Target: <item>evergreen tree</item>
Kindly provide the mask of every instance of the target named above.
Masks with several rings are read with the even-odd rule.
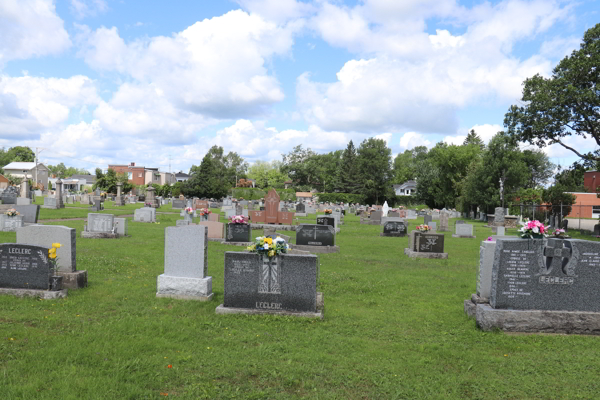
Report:
[[[357,160],[357,152],[352,140],[348,144],[347,148],[343,152],[340,166],[338,170],[338,177],[337,182],[339,186],[337,188],[340,192],[347,193],[359,193],[361,185],[359,179]]]
[[[463,142],[463,145],[475,145],[479,146],[482,151],[485,147],[485,145],[483,141],[475,131],[474,129],[471,129],[467,136]]]

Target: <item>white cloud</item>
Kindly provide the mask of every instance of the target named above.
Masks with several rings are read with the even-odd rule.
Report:
[[[374,138],[377,139],[383,140],[385,141],[387,146],[389,147],[389,144],[392,138],[392,133],[382,133],[384,134],[375,135]]]
[[[80,19],[90,16],[95,16],[100,13],[104,12],[109,8],[105,0],[70,0],[71,4],[71,10],[74,16]]]
[[[45,128],[52,128],[67,121],[71,109],[97,104],[99,100],[94,82],[85,76],[76,76],[66,79],[33,77],[29,76],[17,77],[0,76],[0,126],[5,126],[4,130],[0,130],[0,137],[7,137],[22,134],[25,139],[37,136]]]
[[[0,50],[0,66],[11,60],[59,54],[70,47],[71,43],[69,36],[63,25],[63,20],[57,15],[53,0],[1,0],[0,5]]]
[[[473,104],[504,104],[520,99],[523,80],[537,73],[548,76],[552,69],[552,62],[544,56],[534,55],[524,59],[515,58],[511,53],[514,44],[546,31],[559,20],[568,18],[570,5],[562,7],[560,2],[509,0],[493,5],[486,3],[468,10],[452,1],[434,2],[392,2],[381,0],[366,0],[353,8],[325,2],[308,24],[329,44],[360,54],[364,57],[348,61],[338,72],[336,83],[321,83],[312,81],[309,74],[300,75],[297,82],[297,99],[300,112],[309,123],[318,125],[327,130],[354,130],[364,132],[399,131],[414,131],[426,133],[454,133],[458,128],[456,112]],[[425,20],[431,17],[445,18],[462,23],[470,23],[463,35],[454,35],[446,30],[436,30],[436,35],[427,35]]]
[[[480,125],[475,125],[470,128],[469,131],[474,130],[478,136],[482,139],[485,144],[489,143],[493,136],[495,136],[499,131],[504,131],[504,127],[500,125],[496,124],[484,124]]]
[[[399,146],[405,150],[409,150],[415,147],[420,146],[425,146],[429,148],[433,146],[433,143],[429,140],[425,139],[424,135],[414,132],[406,132],[400,139]]]
[[[170,37],[161,36],[127,43],[120,37],[116,28],[100,28],[92,32],[86,27],[80,27],[82,33],[77,37],[81,48],[79,53],[91,67],[100,70],[111,70],[128,75],[141,84],[151,85],[161,92],[175,107],[215,118],[227,118],[264,114],[267,106],[283,100],[284,95],[276,78],[268,73],[266,64],[273,55],[284,55],[288,53],[293,43],[292,35],[299,27],[293,24],[281,27],[258,16],[236,10],[219,17],[203,20]]]
[[[236,2],[245,9],[252,13],[258,14],[268,20],[282,23],[287,21],[304,17],[315,11],[315,7],[311,4],[293,0],[236,0]]]

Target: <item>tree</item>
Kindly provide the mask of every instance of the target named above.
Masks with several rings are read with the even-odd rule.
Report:
[[[418,146],[410,150],[405,150],[403,153],[399,153],[394,160],[393,173],[393,183],[401,184],[409,180],[414,180],[417,176],[417,171],[419,169],[419,164],[423,163],[427,157],[428,151],[427,147],[423,146]]]
[[[283,156],[283,163],[281,167],[281,172],[289,176],[294,183],[294,185],[312,185],[315,176],[306,163],[312,156],[317,155],[309,148],[303,150],[302,145],[298,145],[289,153]]]
[[[0,149],[0,167],[4,167],[12,162],[35,162],[35,155],[33,151],[28,147],[24,146],[16,146],[6,150],[3,148]],[[3,168],[0,168],[0,173],[4,173]]]
[[[360,145],[357,151],[358,179],[364,184],[361,193],[367,197],[367,201],[378,203],[390,190],[390,181],[392,173],[391,164],[391,149],[388,148],[385,141],[381,139],[370,138],[363,141]]]
[[[204,157],[199,167],[193,165],[190,171],[191,178],[183,184],[183,190],[184,194],[191,196],[215,198],[221,198],[227,195],[231,185],[225,185],[221,170],[222,165],[220,165],[218,157],[215,157],[215,152],[209,151]],[[221,153],[222,156],[222,148]]]
[[[587,189],[584,184],[585,167],[579,163],[574,163],[570,168],[562,170],[560,166],[558,166],[558,172],[555,176],[555,184],[561,185],[571,192],[587,192]]]
[[[356,163],[357,155],[356,149],[351,139],[342,155],[340,164],[337,172],[338,186],[336,189],[343,193],[350,193],[354,194],[359,193],[361,187],[358,177],[357,161]]]
[[[116,185],[119,179],[115,170],[110,168],[105,175],[100,168],[97,168],[95,172],[96,172],[96,181],[92,187],[93,191],[94,189],[99,188],[104,191],[110,193],[117,193]]]
[[[595,140],[595,145],[600,146],[600,70],[600,23],[586,32],[579,49],[572,52],[571,56],[566,57],[555,67],[551,78],[544,78],[538,74],[525,80],[522,101],[527,104],[521,107],[512,105],[505,117],[504,123],[509,133],[519,140],[534,144],[541,148],[553,144],[558,144],[574,153],[586,162],[595,165],[600,163],[600,149],[586,153],[583,149],[570,147],[563,139],[574,134],[586,139],[590,137]]]
[[[539,188],[544,187],[552,176],[556,165],[549,161],[548,156],[542,151],[538,149],[532,150],[523,150],[523,160],[526,165],[530,175],[525,187],[530,188]]]
[[[467,136],[463,142],[463,145],[467,146],[468,145],[475,145],[479,147],[482,151],[485,147],[485,145],[483,141],[475,131],[474,129],[471,129]]]

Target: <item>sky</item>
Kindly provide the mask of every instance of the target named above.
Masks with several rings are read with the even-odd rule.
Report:
[[[320,154],[344,148],[351,139],[356,146],[369,137],[384,139],[394,155],[420,145],[431,147],[440,141],[460,145],[472,128],[486,141],[503,128],[504,116],[511,104],[521,104],[522,81],[538,73],[549,78],[558,61],[579,48],[584,32],[600,21],[600,0],[555,1],[541,0],[466,1],[450,0],[172,0],[168,1],[114,0],[0,0],[0,147],[27,146],[38,151],[40,162],[88,169],[128,163],[174,172],[190,170],[214,144],[238,153],[249,162],[278,160],[299,144]],[[556,144],[545,149],[552,162],[566,166],[577,160],[574,154]],[[566,143],[583,152],[596,149],[594,140],[571,137]]]

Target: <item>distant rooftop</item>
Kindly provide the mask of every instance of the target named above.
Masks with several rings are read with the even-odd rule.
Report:
[[[13,162],[3,167],[4,169],[25,170],[29,171],[30,170],[34,168],[35,168],[36,164],[35,162]],[[38,163],[38,165],[43,165],[40,163]]]

